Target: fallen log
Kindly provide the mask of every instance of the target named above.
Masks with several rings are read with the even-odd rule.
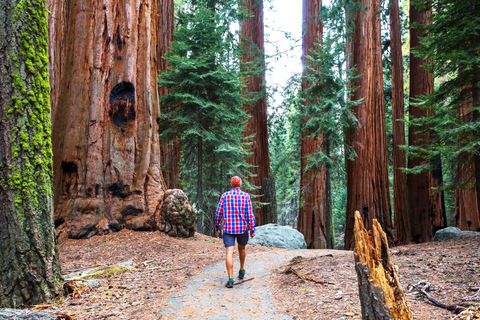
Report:
[[[414,318],[398,278],[398,272],[397,268],[391,261],[388,249],[388,244],[386,236],[377,220],[374,218],[372,229],[367,233],[360,214],[357,210],[355,216],[354,232],[355,238],[355,269],[357,274],[362,315],[362,319],[375,320],[387,320],[394,319],[409,320]]]

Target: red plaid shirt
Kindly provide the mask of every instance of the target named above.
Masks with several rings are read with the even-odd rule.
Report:
[[[215,228],[218,232],[223,217],[224,222],[223,227],[224,233],[235,234],[243,234],[246,230],[250,230],[250,234],[255,232],[255,223],[250,196],[249,194],[244,192],[238,188],[234,188],[223,194],[218,205],[215,218]]]

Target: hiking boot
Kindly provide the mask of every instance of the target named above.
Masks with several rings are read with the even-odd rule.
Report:
[[[228,280],[225,286],[228,288],[233,288],[234,284],[234,281],[232,280]]]
[[[244,270],[239,270],[238,279],[243,280],[246,273],[246,271]]]

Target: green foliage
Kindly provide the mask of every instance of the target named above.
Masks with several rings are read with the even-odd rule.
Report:
[[[248,171],[248,165],[244,160],[249,154],[249,147],[242,135],[248,117],[242,107],[247,101],[241,93],[242,83],[242,76],[239,70],[240,51],[235,36],[231,30],[232,23],[238,20],[239,14],[234,0],[220,1],[185,1],[187,6],[179,15],[179,20],[170,52],[165,56],[169,63],[169,70],[159,76],[160,86],[168,88],[170,93],[160,98],[162,116],[159,121],[161,140],[170,140],[178,137],[182,142],[182,158],[181,165],[184,188],[200,213],[200,224],[198,230],[205,233],[213,233],[213,217],[221,194],[230,188],[230,177],[235,174],[241,176]],[[244,178],[244,187],[251,188],[248,183]],[[204,214],[207,219],[202,224]]]
[[[282,225],[288,225],[296,228],[299,205],[300,177],[300,143],[301,139],[300,126],[300,106],[296,97],[300,86],[299,77],[292,77],[285,91],[286,98],[281,106],[275,110],[273,114],[269,116],[269,148],[271,164],[271,175],[275,180],[278,217],[278,223]]]
[[[422,46],[417,49],[415,54],[427,60],[425,67],[435,78],[442,80],[435,92],[420,98],[416,103],[418,107],[431,109],[430,116],[420,119],[411,119],[410,125],[417,127],[420,132],[427,132],[430,136],[430,141],[416,147],[408,147],[409,157],[419,157],[432,160],[441,158],[457,159],[458,163],[471,161],[474,154],[478,154],[480,150],[480,123],[478,117],[480,104],[479,97],[480,75],[480,6],[475,6],[473,1],[447,0],[433,0],[415,3],[422,11],[433,9],[432,24],[425,26],[418,25],[413,26],[427,32],[422,39]],[[434,169],[435,161],[430,162],[407,171],[413,173]],[[455,179],[448,179],[441,190],[462,187]]]
[[[308,157],[307,165],[305,171],[311,170],[313,175],[323,169],[327,171],[327,183],[331,184],[331,189],[327,190],[333,203],[327,204],[327,208],[332,208],[334,226],[339,232],[343,229],[346,204],[346,197],[344,164],[345,158],[352,159],[356,156],[354,149],[346,145],[344,135],[347,130],[354,130],[358,122],[352,111],[353,106],[360,104],[363,100],[353,101],[349,99],[355,89],[352,85],[357,78],[355,69],[345,70],[345,64],[348,56],[344,54],[346,46],[346,29],[343,18],[344,12],[342,4],[337,2],[330,8],[322,8],[322,20],[324,24],[324,34],[322,42],[316,44],[311,56],[307,56],[306,71],[303,81],[309,85],[301,92],[299,99],[303,106],[301,116],[303,120],[301,128],[307,138],[321,139],[322,143],[320,149]]]

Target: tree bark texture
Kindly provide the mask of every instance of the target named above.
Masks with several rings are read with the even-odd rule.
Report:
[[[56,246],[53,216],[53,190],[52,155],[50,109],[49,96],[47,11],[43,0],[8,0],[0,2],[0,176],[0,306],[18,308],[39,303],[53,297],[61,280],[60,268]]]
[[[446,223],[443,219],[444,214],[442,210],[444,204],[442,203],[443,195],[439,193],[434,195],[432,188],[438,185],[430,172],[425,172],[415,175],[411,174],[407,176],[407,182],[409,210],[412,232],[412,239],[416,242],[425,242],[432,241],[435,230]],[[413,103],[417,97],[434,91],[434,81],[432,77],[422,66],[425,62],[422,58],[417,58],[411,52],[410,57],[410,99]],[[409,146],[416,146],[427,142],[430,138],[428,134],[418,133],[414,127],[410,127],[408,136],[409,142]],[[428,19],[431,13],[420,13],[413,4],[410,7],[410,24],[417,22],[421,24],[426,24],[430,23]],[[409,109],[409,114],[411,118],[420,118],[432,113],[427,109],[422,109],[410,104]],[[410,28],[410,33],[411,49],[420,45],[421,30]],[[428,160],[416,158],[408,158],[408,165],[409,168],[425,163]]]
[[[366,227],[371,228],[373,219],[377,219],[386,233],[389,244],[393,242],[388,172],[386,134],[381,47],[381,31],[380,0],[362,0],[360,4],[367,9],[357,11],[354,23],[353,48],[353,63],[357,68],[357,73],[362,76],[353,86],[358,87],[353,96],[353,100],[364,99],[363,103],[354,107],[354,112],[358,120],[359,124],[355,129],[347,132],[347,144],[355,150],[357,157],[352,161],[347,159],[347,202],[345,244],[345,249],[352,249],[354,245],[353,229],[354,225],[354,211],[359,210],[362,214],[363,220]]]
[[[357,274],[360,300],[362,312],[362,319],[369,320],[382,320],[391,319],[406,320],[413,319],[413,315],[398,277],[398,269],[392,262],[390,258],[388,243],[387,238],[380,225],[376,219],[373,220],[372,229],[367,233],[362,221],[364,219],[357,210],[355,216],[354,235],[355,233],[355,267]]]
[[[157,0],[137,0],[129,2],[110,0],[99,2],[94,0],[80,1],[51,0],[47,6],[51,14],[50,27],[52,91],[53,157],[56,224],[67,228],[69,237],[82,238],[100,232],[116,231],[125,228],[136,230],[156,229],[166,186],[161,173],[157,121],[160,113],[158,103],[156,51],[157,41]]]
[[[322,148],[322,137],[314,138],[307,137],[307,134],[303,132],[301,146],[301,180],[300,184],[301,194],[301,204],[298,216],[298,229],[304,236],[308,248],[315,249],[327,248],[327,230],[326,226],[327,214],[327,202],[325,165],[318,172],[313,169],[306,172],[305,170],[308,161],[308,157]],[[303,53],[304,75],[308,71],[305,67],[307,60],[307,56],[311,56],[316,44],[322,42],[323,27],[320,16],[320,12],[322,4],[321,0],[303,0]],[[311,84],[304,80],[302,83],[302,90],[307,89]]]
[[[389,9],[390,21],[390,34],[392,73],[392,124],[393,146],[393,163],[394,181],[393,185],[394,191],[394,218],[395,240],[395,244],[408,244],[411,240],[411,233],[410,220],[408,212],[407,178],[405,173],[400,170],[406,167],[406,152],[399,147],[405,145],[405,133],[404,114],[404,96],[403,73],[401,30],[398,0],[391,0]]]
[[[270,178],[270,166],[268,140],[267,111],[265,88],[264,81],[265,81],[264,34],[263,0],[242,0],[246,10],[252,16],[241,21],[240,28],[240,39],[242,48],[248,52],[241,57],[241,64],[247,64],[254,61],[261,70],[258,76],[248,78],[246,87],[244,90],[248,96],[253,97],[253,103],[247,107],[247,113],[251,116],[247,123],[246,130],[244,135],[247,136],[254,134],[253,142],[251,150],[252,154],[246,161],[252,166],[249,170],[254,176],[248,178],[248,182],[261,188],[248,191],[254,196],[257,201],[264,202],[261,194],[263,182],[265,178]],[[273,221],[267,221],[262,205],[260,208],[253,209],[257,225],[262,225]]]
[[[463,155],[458,159],[457,178],[459,183],[464,183],[466,184],[465,188],[459,189],[456,190],[455,208],[455,226],[463,230],[476,231],[480,231],[480,224],[476,188],[473,186],[476,185],[475,164],[472,156],[467,156]],[[467,104],[459,108],[459,117],[465,121],[470,121],[472,117],[471,109],[471,105]]]
[[[158,13],[157,28],[157,67],[158,73],[167,71],[168,66],[167,61],[164,57],[168,51],[173,40],[174,22],[174,0],[157,0],[157,9]],[[161,161],[163,177],[168,188],[173,189],[181,187],[180,180],[180,159],[181,155],[180,150],[180,143],[179,139],[174,139],[170,141],[160,141],[161,147]],[[169,92],[168,88],[160,87],[159,90],[159,96],[167,95]]]

